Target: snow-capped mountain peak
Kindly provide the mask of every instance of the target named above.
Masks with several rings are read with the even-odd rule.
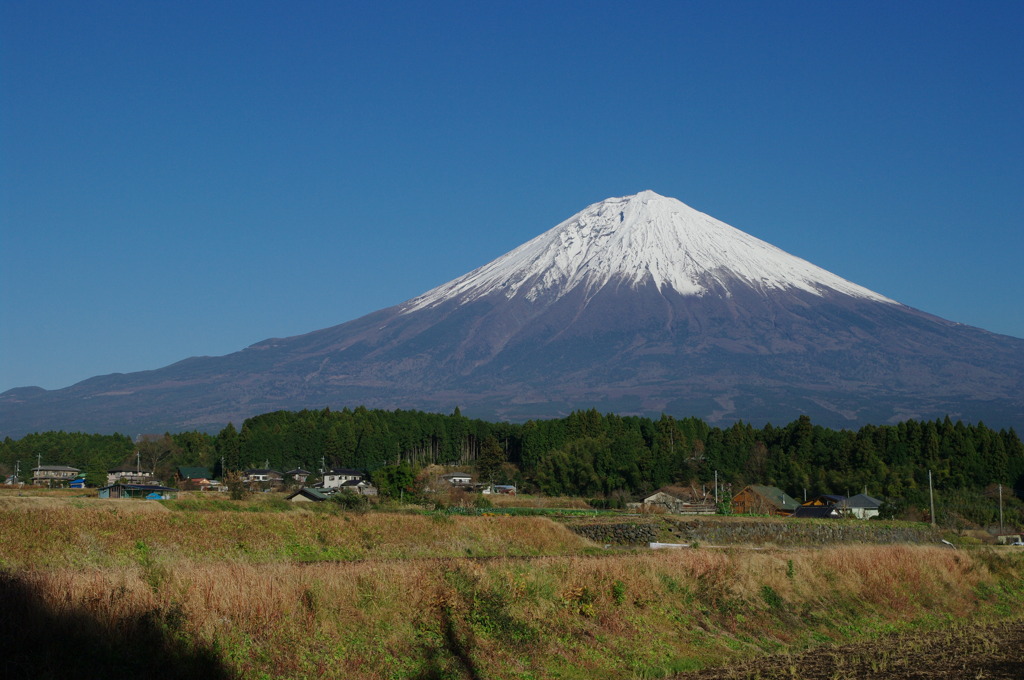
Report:
[[[647,190],[630,196],[611,198],[595,203],[546,232],[484,266],[402,304],[403,313],[426,308],[457,297],[463,303],[494,294],[536,300],[543,297],[555,300],[581,285],[592,292],[613,281],[634,287],[649,284],[689,296],[704,296],[714,288],[730,296],[732,286],[742,285],[764,292],[774,289],[799,289],[819,296],[830,290],[860,298],[892,303],[888,298],[857,285],[696,210],[678,200]]]

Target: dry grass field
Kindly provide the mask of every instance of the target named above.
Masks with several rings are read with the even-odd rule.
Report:
[[[156,678],[656,678],[786,654],[781,663],[813,667],[798,654],[906,631],[941,632],[968,621],[978,625],[1018,618],[1024,603],[1024,554],[911,546],[847,546],[784,550],[704,549],[667,551],[603,550],[549,519],[536,517],[469,517],[391,513],[185,511],[171,504],[156,511],[141,511],[142,502],[90,503],[73,499],[48,507],[2,503],[0,513],[0,637],[12,652],[0,658],[0,677],[46,678],[66,675],[69,648],[80,677],[133,674]],[[792,677],[761,675],[706,677]]]

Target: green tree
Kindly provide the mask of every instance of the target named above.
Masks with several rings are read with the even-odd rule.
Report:
[[[506,454],[498,440],[491,435],[482,440],[476,464],[480,482],[484,482],[492,484],[498,481],[503,465],[506,461]]]
[[[384,466],[372,473],[372,480],[381,496],[392,498],[398,498],[416,491],[415,485],[416,477],[414,469],[408,462],[403,461],[396,465]]]

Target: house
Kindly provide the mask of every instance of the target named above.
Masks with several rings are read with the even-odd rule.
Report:
[[[472,478],[469,474],[455,472],[443,475],[439,478],[443,481],[453,486],[467,486],[472,484]]]
[[[84,477],[78,477],[69,482],[69,487],[73,489],[82,489],[86,488],[86,481]]]
[[[117,483],[98,489],[98,497],[105,499],[130,499],[128,498],[155,500],[167,500],[175,497],[177,490],[168,487],[152,484],[148,485],[138,484]]]
[[[346,482],[363,480],[365,476],[361,471],[353,469],[343,468],[333,468],[325,471],[321,485],[324,488],[337,488],[341,486]]]
[[[285,477],[289,478],[300,484],[304,484],[312,473],[300,468],[295,468],[284,473]]]
[[[273,469],[263,468],[261,469],[249,469],[244,471],[242,481],[247,484],[263,484],[278,485],[283,483],[284,476],[282,472]]]
[[[670,486],[663,487],[653,494],[643,499],[643,506],[647,508],[662,508],[669,513],[680,514],[713,514],[717,512],[713,499],[691,488]]]
[[[845,499],[837,505],[841,510],[859,519],[869,519],[878,515],[883,501],[862,493]]]
[[[361,495],[372,496],[378,495],[377,488],[364,479],[360,479],[358,480],[349,480],[343,483],[338,489],[342,491],[353,492]]]
[[[65,486],[80,475],[81,470],[73,467],[56,465],[40,465],[33,469],[32,484],[42,486]]]
[[[117,483],[136,484],[136,485],[155,484],[156,482],[153,472],[143,471],[137,467],[123,466],[107,470],[107,484],[112,485]]]
[[[733,514],[760,514],[789,516],[799,506],[798,502],[783,491],[775,487],[760,485],[749,485],[732,498]]]

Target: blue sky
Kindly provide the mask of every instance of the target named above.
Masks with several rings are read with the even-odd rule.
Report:
[[[29,385],[60,388],[94,375],[156,368],[193,355],[223,355],[264,339],[328,327],[403,301],[497,257],[596,201],[649,189],[668,195],[879,293],[939,316],[1024,338],[1024,59],[1022,2],[307,2],[60,2],[16,0],[0,4],[0,388]]]

